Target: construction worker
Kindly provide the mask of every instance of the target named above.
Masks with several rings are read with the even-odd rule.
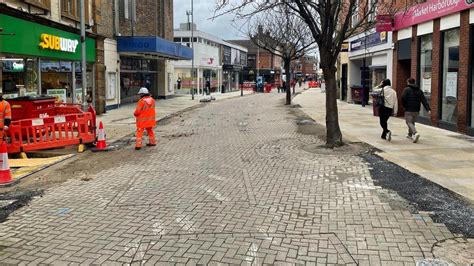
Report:
[[[3,141],[4,139],[5,134],[5,130],[8,130],[11,123],[12,116],[11,115],[11,109],[10,105],[7,101],[3,99],[3,95],[4,94],[0,93],[0,141]]]
[[[135,149],[140,150],[142,146],[143,133],[146,128],[149,140],[147,146],[156,146],[156,141],[154,132],[153,128],[156,124],[155,101],[151,96],[147,88],[143,87],[138,92],[140,99],[137,104],[134,114],[136,118],[137,133],[136,134],[136,144]]]

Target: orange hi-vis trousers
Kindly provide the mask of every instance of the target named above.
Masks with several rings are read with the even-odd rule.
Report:
[[[136,146],[134,147],[141,148],[142,146],[142,144],[143,134],[146,129],[148,135],[149,141],[148,143],[153,145],[157,145],[156,144],[155,134],[152,127],[148,127],[146,128],[137,128],[136,137]]]

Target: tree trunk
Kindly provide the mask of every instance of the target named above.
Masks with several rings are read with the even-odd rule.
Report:
[[[323,71],[326,85],[326,123],[327,135],[326,146],[330,148],[338,147],[343,145],[342,138],[342,134],[339,126],[338,119],[337,95],[336,74],[336,69],[332,66],[322,66]]]
[[[291,88],[290,84],[291,78],[290,68],[291,60],[287,59],[284,59],[285,70],[286,78],[285,88],[286,94],[286,105],[291,105]]]

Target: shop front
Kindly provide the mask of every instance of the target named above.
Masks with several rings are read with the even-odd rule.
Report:
[[[138,97],[137,93],[142,86],[148,88],[152,95],[157,98],[165,98],[169,97],[175,93],[174,86],[175,82],[174,75],[174,67],[168,60],[188,60],[192,59],[193,53],[192,49],[181,45],[155,36],[139,37],[123,36],[125,37],[118,37],[117,44],[117,50],[120,56],[120,98],[122,104],[129,103],[136,101]]]
[[[222,92],[236,91],[240,89],[240,85],[243,81],[243,69],[246,64],[247,60],[247,53],[243,51],[233,48],[227,46],[223,46],[222,52],[223,77]]]
[[[80,35],[74,33],[6,15],[0,13],[0,24],[4,31],[0,37],[0,87],[5,98],[12,98],[24,96],[43,95],[55,96],[57,102],[74,103],[82,103],[81,56]],[[86,41],[87,67],[87,99],[91,101],[94,94],[94,62],[96,57],[95,40],[88,37]]]
[[[366,104],[368,103],[370,91],[380,84],[381,81],[392,76],[392,61],[391,36],[391,32],[375,32],[369,31],[353,38],[349,40],[348,64],[345,76],[346,81],[349,85],[350,93],[340,93],[348,97],[349,101]]]
[[[394,63],[394,68],[396,72],[394,83],[398,93],[401,94],[407,78],[412,77],[416,79],[417,83],[431,106],[431,114],[422,109],[420,113],[419,122],[436,126],[446,129],[474,135],[473,113],[473,104],[474,98],[472,81],[474,73],[472,69],[474,45],[473,30],[474,18],[473,12],[474,4],[466,1],[453,1],[444,6],[438,6],[436,12],[427,12],[433,8],[433,1],[429,1],[415,6],[406,13],[395,17],[395,31],[394,35],[395,43],[394,57],[399,58]]]

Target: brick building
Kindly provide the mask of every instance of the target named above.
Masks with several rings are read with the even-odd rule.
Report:
[[[240,45],[247,48],[248,52],[247,57],[247,66],[243,72],[243,81],[255,81],[257,76],[258,75],[263,76],[264,82],[275,83],[280,83],[281,79],[282,71],[282,61],[280,57],[274,55],[267,51],[263,49],[259,49],[251,40],[231,40],[230,42]],[[257,61],[259,62],[257,65]]]
[[[174,94],[174,70],[169,60],[192,58],[192,49],[173,43],[173,0],[115,0],[107,1],[85,0],[86,47],[87,61],[87,87],[85,91],[100,115],[108,109],[118,108],[122,104],[135,101],[138,89],[143,86],[148,87],[154,96],[164,98]],[[79,30],[80,14],[79,1],[41,0],[2,0],[0,4],[0,27],[3,32],[0,36],[0,87],[6,97],[46,94],[53,95],[61,102],[80,103],[83,95],[80,64],[81,58],[80,34]],[[73,49],[63,49],[61,44],[48,46],[51,37],[73,44]]]
[[[5,98],[12,98],[20,96],[49,95],[55,95],[57,102],[81,103],[83,93],[82,86],[80,33],[79,28],[80,14],[77,0],[69,2],[57,0],[5,0],[0,2],[0,27],[2,32],[0,36],[0,86]],[[86,26],[87,82],[86,94],[96,101],[97,89],[95,85],[96,49],[97,36],[91,29],[95,24],[93,1],[85,1],[85,21]]]
[[[189,48],[173,42],[173,0],[115,0],[116,6],[115,18],[117,41],[117,50],[119,54],[120,69],[119,88],[119,104],[134,102],[137,98],[137,93],[140,87],[147,87],[153,96],[159,98],[167,98],[174,95],[174,86],[175,80],[172,60],[191,59],[193,51]],[[112,104],[110,108],[117,107]]]
[[[400,96],[405,86],[407,78],[411,77],[415,78],[431,106],[431,115],[422,109],[420,113],[419,121],[431,125],[472,135],[474,134],[474,87],[473,82],[474,70],[473,66],[474,62],[474,4],[469,1],[427,1],[413,7],[403,14],[395,15],[394,23],[393,41],[394,45],[393,56],[393,86]],[[403,115],[403,110],[400,110],[398,115]]]
[[[293,61],[292,64],[292,68],[294,73],[296,77],[300,78],[311,79],[315,79],[317,76],[317,71],[318,61],[315,56],[311,56],[307,55],[301,58],[301,59]]]

